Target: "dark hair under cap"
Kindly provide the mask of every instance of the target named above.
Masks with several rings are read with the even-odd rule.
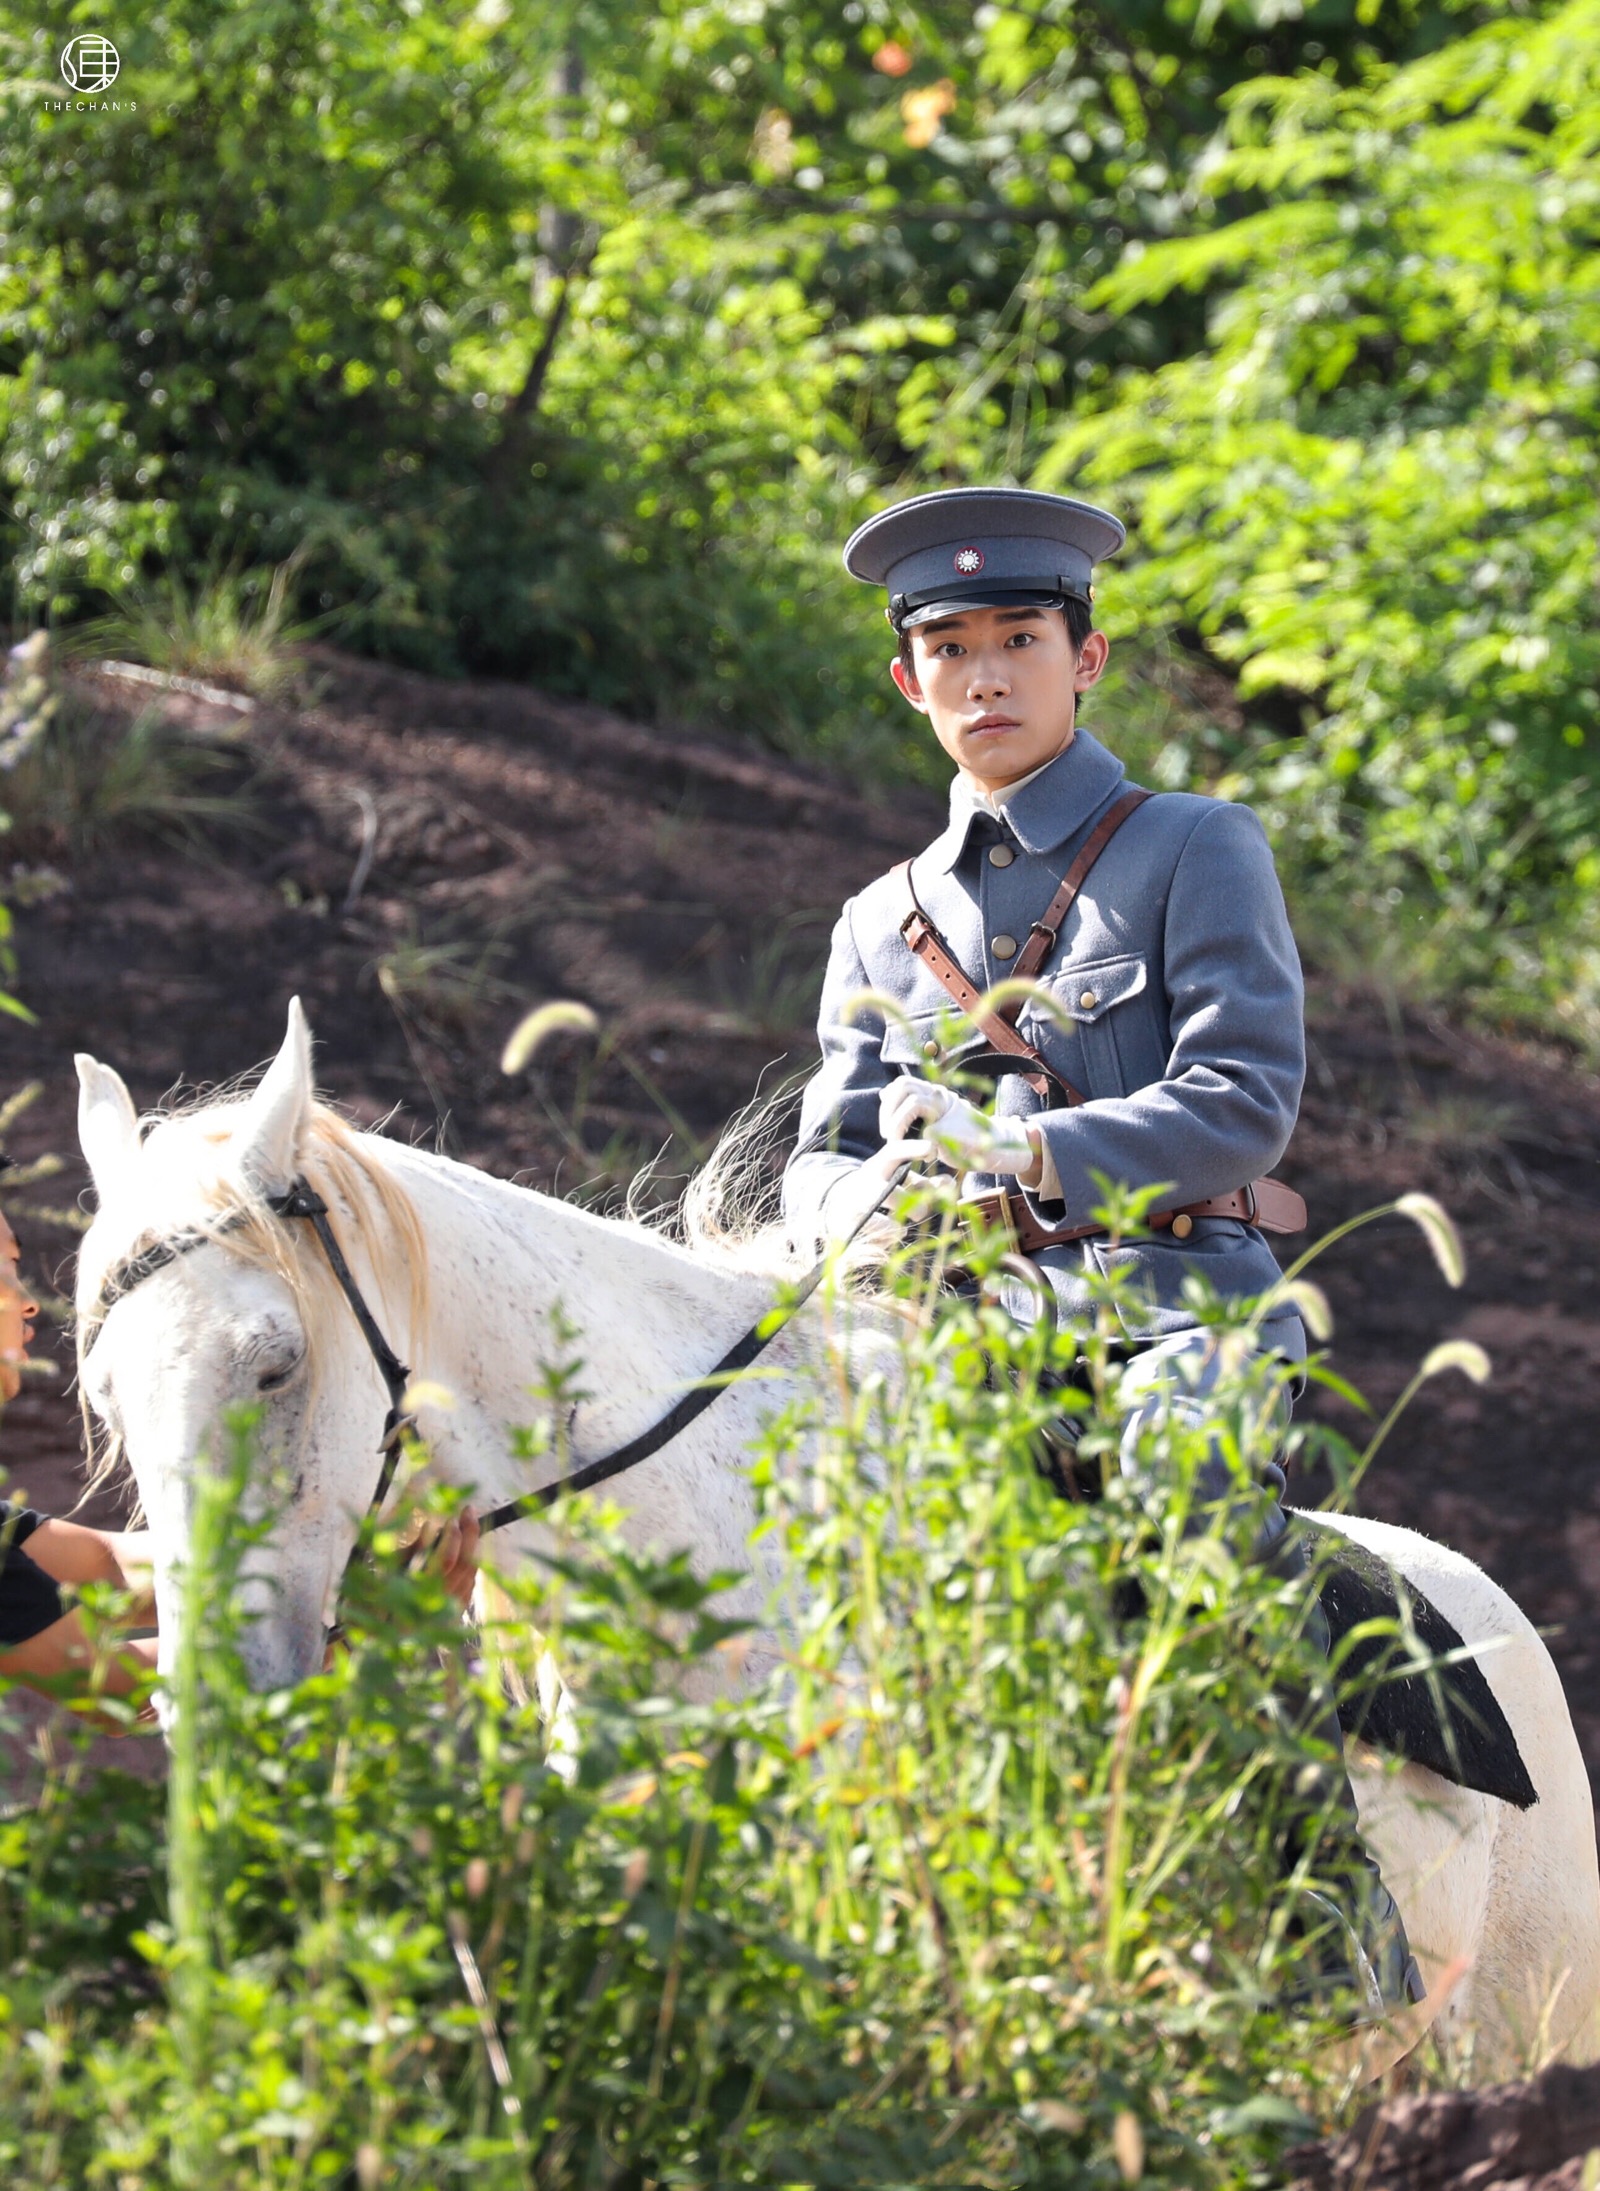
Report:
[[[1084,643],[1094,627],[1092,605],[1076,596],[1069,596],[1055,604],[1062,612],[1074,656],[1081,654]],[[913,647],[913,631],[918,627],[914,624],[908,624],[897,629],[899,661],[908,673],[915,674]]]
[[[917,496],[876,514],[856,530],[843,550],[846,568],[857,578],[887,587],[889,620],[897,631],[938,616],[977,607],[1046,606],[1093,600],[1093,564],[1121,547],[1127,535],[1119,520],[1097,506],[1029,489],[961,488]]]

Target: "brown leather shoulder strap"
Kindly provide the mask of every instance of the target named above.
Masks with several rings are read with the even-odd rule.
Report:
[[[1049,1101],[1049,1084],[1052,1080],[1073,1106],[1087,1099],[1018,1032],[1008,1019],[987,1005],[921,907],[911,877],[911,864],[908,860],[894,870],[910,902],[900,928],[909,948],[986,1037],[993,1051],[1025,1061],[1035,1069],[1024,1076],[1043,1100]]]
[[[1014,1024],[1022,1003],[1004,1013],[990,1009],[918,902],[908,859],[893,870],[910,904],[900,928],[909,948],[986,1037],[994,1051],[1029,1061],[1037,1070],[1024,1076],[1042,1097],[1049,1098],[1045,1075],[1062,1089],[1070,1106],[1087,1100],[1018,1033]],[[1035,922],[1009,978],[1027,981],[1034,979],[1054,946],[1059,930],[1090,872],[1117,829],[1151,793],[1131,786],[1100,819],[1069,867],[1041,920]]]
[[[1152,793],[1138,787],[1130,787],[1102,817],[1072,862],[1042,918],[1035,922],[1010,972],[1013,979],[1032,981],[1056,945],[1058,933],[1092,868],[1118,829]]]

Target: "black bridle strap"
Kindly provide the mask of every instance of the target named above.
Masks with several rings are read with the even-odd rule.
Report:
[[[327,1205],[302,1176],[284,1194],[267,1198],[267,1205],[280,1218],[309,1220],[386,1386],[390,1402],[379,1446],[384,1455],[383,1469],[371,1505],[373,1511],[382,1507],[392,1482],[403,1431],[412,1426],[412,1418],[404,1411],[403,1398],[412,1378],[409,1369],[394,1352],[373,1317],[343,1255],[328,1220]]]
[[[189,1231],[173,1235],[118,1263],[105,1279],[89,1316],[90,1330],[82,1349],[85,1358],[92,1348],[110,1308],[149,1277],[184,1256],[239,1228],[248,1220],[248,1211],[237,1210],[213,1229]]]
[[[817,1262],[787,1301],[769,1311],[739,1337],[712,1369],[694,1383],[654,1425],[627,1443],[557,1479],[489,1511],[480,1521],[480,1531],[486,1533],[541,1513],[563,1495],[595,1487],[638,1465],[668,1445],[705,1412],[738,1374],[752,1365],[815,1293],[834,1257],[830,1255]],[[843,1256],[911,1170],[909,1161],[892,1168],[881,1191],[834,1253]]]
[[[730,1382],[758,1359],[817,1290],[832,1258],[825,1257],[814,1266],[787,1301],[768,1311],[648,1429],[625,1444],[551,1482],[489,1511],[480,1521],[480,1530],[487,1533],[542,1512],[561,1496],[591,1488],[633,1468],[668,1445],[709,1408]],[[380,1446],[384,1461],[368,1512],[380,1511],[391,1488],[405,1431],[414,1426],[402,1403],[411,1375],[384,1337],[356,1283],[329,1224],[326,1203],[302,1176],[285,1193],[265,1198],[267,1207],[281,1218],[309,1220],[389,1392],[389,1405]],[[103,1285],[92,1313],[96,1326],[83,1349],[86,1356],[110,1307],[149,1275],[246,1223],[249,1212],[237,1211],[213,1230],[176,1234],[116,1266]],[[890,1172],[879,1195],[859,1219],[838,1252],[847,1251],[911,1168],[908,1162]]]

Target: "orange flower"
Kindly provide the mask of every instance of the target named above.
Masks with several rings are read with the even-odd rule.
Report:
[[[795,1745],[792,1754],[798,1760],[812,1754],[822,1742],[829,1739],[845,1725],[844,1716],[829,1718]]]
[[[871,65],[876,71],[892,78],[904,76],[913,65],[913,55],[907,47],[896,41],[890,40],[881,45],[871,56]]]
[[[900,103],[905,143],[920,150],[930,145],[939,133],[944,117],[953,111],[957,103],[956,89],[952,79],[944,78],[932,85],[908,91],[902,95]]]

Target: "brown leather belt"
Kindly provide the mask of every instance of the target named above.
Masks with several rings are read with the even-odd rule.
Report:
[[[1309,1218],[1304,1198],[1279,1179],[1265,1178],[1224,1194],[1178,1208],[1150,1212],[1143,1221],[1150,1229],[1170,1229],[1179,1240],[1188,1238],[1196,1218],[1235,1218],[1269,1233],[1290,1234],[1304,1230]],[[1021,1195],[1002,1189],[972,1198],[961,1205],[986,1226],[1004,1228],[1023,1255],[1105,1233],[1104,1225],[1051,1226],[1036,1218]]]

